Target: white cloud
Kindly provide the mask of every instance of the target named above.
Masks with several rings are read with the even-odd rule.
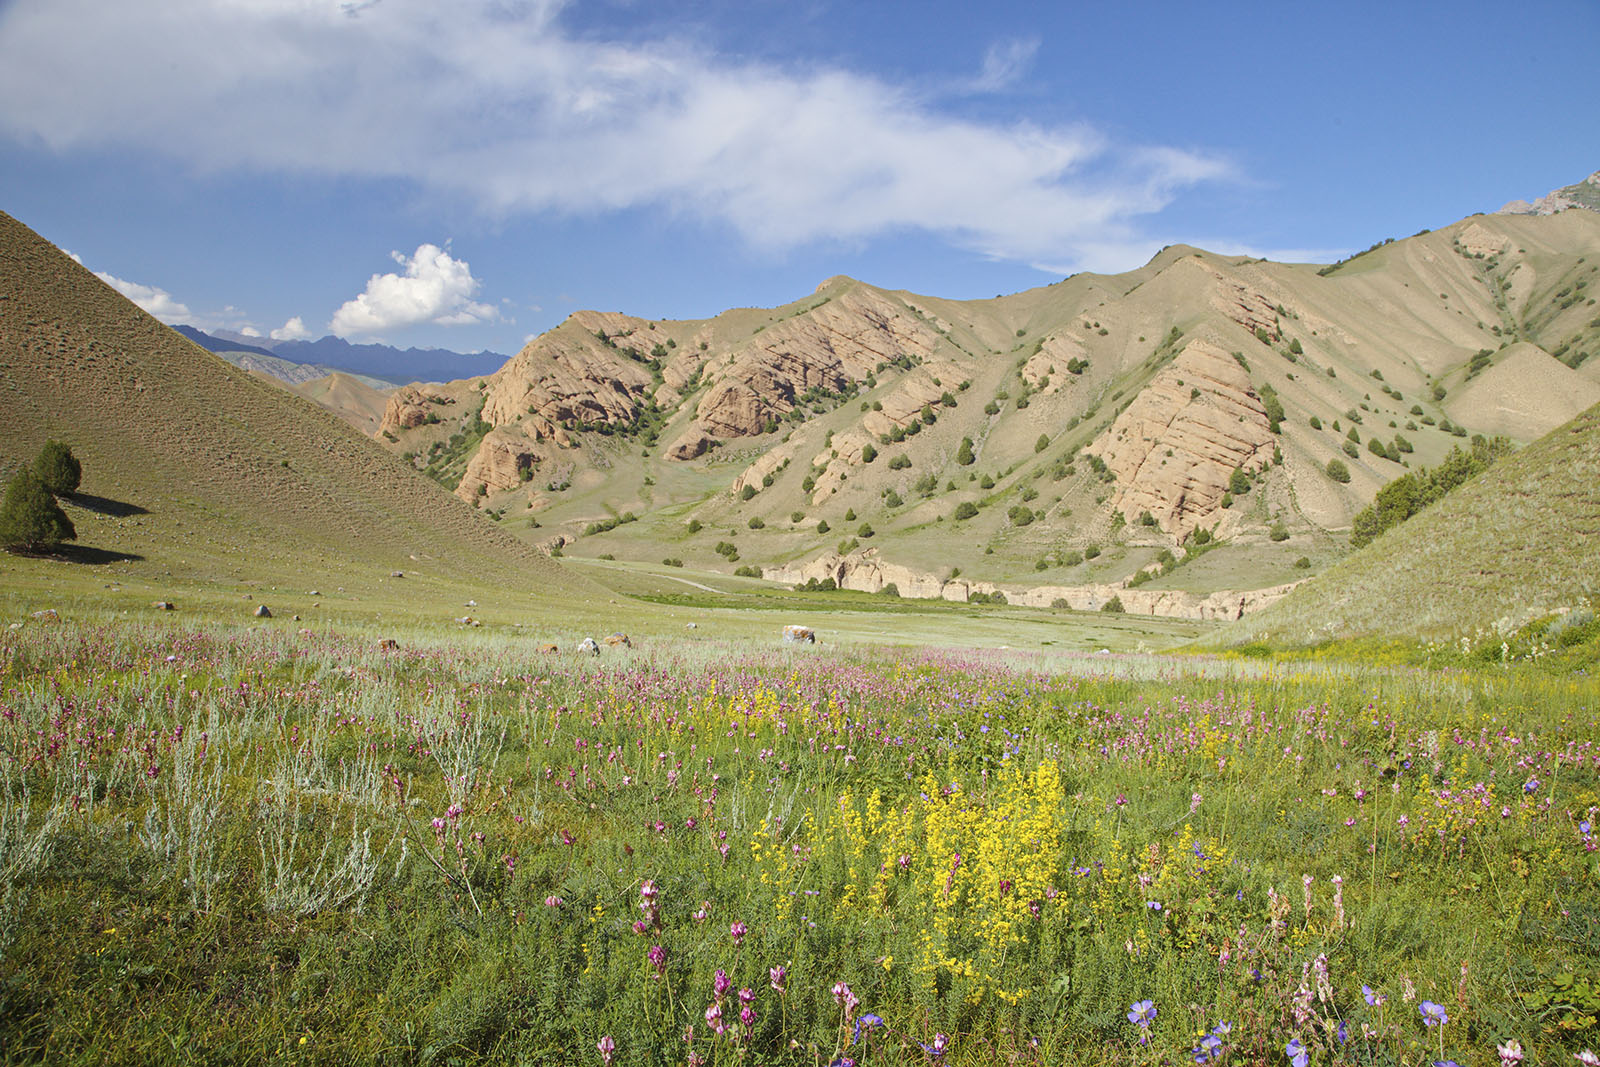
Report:
[[[556,2],[390,0],[364,6],[323,0],[12,0],[0,17],[0,131],[60,149],[122,145],[175,155],[201,170],[225,167],[409,180],[465,196],[485,211],[581,213],[648,207],[731,227],[753,245],[780,248],[821,240],[857,241],[893,231],[922,230],[998,258],[1092,266],[1095,248],[1147,242],[1137,220],[1166,206],[1184,187],[1226,175],[1223,163],[1195,152],[1115,144],[1088,126],[1049,127],[956,118],[922,95],[872,76],[826,67],[790,68],[728,58],[681,42],[619,43],[565,32]],[[1035,45],[1014,40],[992,46],[973,88],[998,89],[1024,75]],[[251,41],[248,61],[240,61],[239,41]]]
[[[239,329],[239,333],[243,336],[253,338],[262,336],[259,329],[252,325],[246,324]]]
[[[283,326],[270,332],[270,339],[279,341],[302,340],[309,339],[312,335],[300,316],[293,316]]]
[[[427,243],[420,245],[412,257],[393,251],[390,256],[404,268],[404,274],[389,273],[370,277],[363,292],[337,309],[330,323],[331,332],[342,337],[428,323],[447,326],[491,322],[499,317],[494,307],[471,300],[480,284],[465,261],[452,258],[447,250]]]
[[[174,299],[170,293],[162,289],[124,280],[102,271],[94,271],[97,276],[143,310],[163,322],[169,324],[187,324],[192,322],[194,315],[186,305]]]

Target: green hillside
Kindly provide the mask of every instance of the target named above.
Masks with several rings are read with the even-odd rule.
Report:
[[[430,597],[456,585],[494,587],[524,598],[601,594],[403,464],[326,410],[228,365],[150,317],[24,225],[0,215],[0,479],[28,463],[47,438],[68,442],[84,466],[81,496],[65,501],[80,534],[73,559],[98,565],[88,579],[74,563],[0,555],[0,574],[13,590],[35,583],[139,584],[155,588],[195,585],[201,588],[318,588],[329,601],[389,582],[396,600],[420,610]]]
[[[1480,641],[1512,631],[1541,616],[1573,610],[1592,611],[1600,596],[1600,406],[1595,406],[1518,453],[1513,454],[1261,612],[1247,617],[1227,633],[1233,643],[1262,639],[1278,646],[1371,636]]]

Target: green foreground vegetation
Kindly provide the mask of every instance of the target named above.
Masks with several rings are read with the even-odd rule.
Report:
[[[1517,1040],[1532,1062],[1556,1063],[1594,1044],[1600,982],[1596,680],[1546,659],[1444,670],[1231,658],[812,647],[659,636],[594,657],[541,653],[534,639],[500,631],[410,628],[386,651],[371,628],[83,614],[0,632],[0,1047],[7,1062],[586,1063],[1128,1064],[1202,1062],[1354,1064],[1497,1063],[1496,1047]]]

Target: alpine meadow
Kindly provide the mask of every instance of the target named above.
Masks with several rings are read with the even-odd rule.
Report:
[[[864,10],[779,5],[298,4],[18,4],[0,12],[0,157],[16,180],[0,217],[0,1063],[900,1067],[1493,1067],[1600,1062],[1600,171],[1527,201],[1506,170],[1431,159],[1420,116],[1383,125],[1399,74],[1349,69],[1351,124],[1291,86],[1228,125],[1196,108],[1242,98],[1150,71],[1131,81],[1127,14]],[[1350,162],[1286,199],[1299,133],[1271,126],[1293,107]],[[1308,64],[1357,62],[1341,19],[1282,13]],[[1371,162],[1382,153],[1445,206],[1494,182],[1494,203],[1430,218]],[[1556,168],[1525,144],[1551,127],[1494,109],[1500,153]],[[1170,50],[1225,40],[1174,8],[1144,33]],[[401,248],[361,288],[354,262],[376,239]],[[1578,55],[1594,14],[1552,2],[1571,37]],[[1371,32],[1416,45],[1418,13]],[[1557,73],[1525,91],[1582,93]],[[935,55],[979,48],[972,71]],[[1402,216],[1406,238],[1362,236]]]

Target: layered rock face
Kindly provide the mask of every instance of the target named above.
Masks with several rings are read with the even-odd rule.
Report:
[[[1256,469],[1269,461],[1275,441],[1262,401],[1251,387],[1247,372],[1226,352],[1208,341],[1190,341],[1167,368],[1163,369],[1087,451],[1100,457],[1116,476],[1112,507],[1132,521],[1148,510],[1165,532],[1180,540],[1219,509],[1234,468]]]
[[[558,427],[568,423],[622,425],[636,419],[642,399],[656,387],[650,364],[652,351],[665,342],[666,336],[643,321],[612,313],[577,312],[560,327],[532,341],[489,379],[482,416],[491,425],[502,426],[531,415],[543,420],[542,426]]]
[[[392,434],[405,430],[413,429],[426,423],[431,415],[439,414],[445,407],[456,403],[454,398],[423,385],[409,385],[400,388],[390,395],[379,428],[380,435],[386,432]]]
[[[1259,609],[1286,595],[1296,583],[1245,591],[1225,590],[1203,595],[1177,590],[1130,589],[1124,584],[1018,586],[954,579],[947,580],[882,560],[874,548],[843,555],[830,552],[808,561],[764,569],[763,578],[794,584],[832,579],[839,588],[876,594],[892,583],[902,597],[965,602],[976,594],[1004,594],[1008,604],[1050,608],[1064,603],[1074,611],[1099,611],[1115,596],[1129,613],[1204,620],[1232,620]]]
[[[920,360],[931,356],[940,338],[936,330],[903,306],[869,290],[852,290],[803,314],[761,331],[720,366],[710,368],[706,375],[710,388],[695,410],[695,423],[668,451],[676,458],[691,458],[702,438],[737,438],[762,433],[769,419],[788,413],[806,392],[816,390],[836,393],[864,380],[878,365],[908,355]]]
[[[529,448],[527,439],[517,428],[496,428],[488,433],[468,463],[465,473],[455,492],[456,496],[471,503],[479,494],[479,486],[485,487],[489,492],[506,491],[517,487],[525,481],[539,461],[539,457]]]

